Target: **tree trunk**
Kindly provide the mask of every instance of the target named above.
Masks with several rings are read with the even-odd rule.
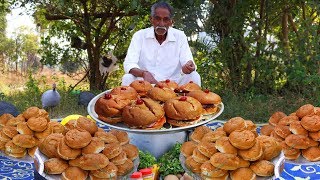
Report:
[[[289,47],[289,43],[288,32],[289,34],[288,25],[288,9],[286,6],[283,10],[282,21],[282,43],[284,48],[284,52],[287,59],[285,60],[285,64],[288,64],[289,62],[290,57],[288,56],[290,56]]]

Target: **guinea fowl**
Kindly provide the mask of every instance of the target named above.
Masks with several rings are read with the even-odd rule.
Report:
[[[16,107],[12,104],[8,102],[4,101],[0,101],[0,116],[4,114],[10,114],[16,117],[17,116],[19,115],[19,112]]]
[[[82,105],[86,107],[87,107],[89,103],[95,96],[93,93],[86,91],[84,91],[79,94],[78,105]]]
[[[56,89],[56,85],[57,84],[53,83],[52,88],[52,90],[48,90],[42,94],[41,100],[42,104],[42,107],[46,109],[48,108],[52,108],[58,105],[59,105],[61,97],[60,96],[60,95]]]

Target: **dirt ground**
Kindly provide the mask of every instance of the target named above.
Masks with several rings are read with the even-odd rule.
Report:
[[[55,82],[57,85],[59,81],[65,80],[64,81],[66,82],[66,86],[73,85],[75,84],[82,78],[83,74],[76,74],[71,77],[66,74],[64,74],[58,70],[46,67],[44,67],[43,70],[36,73],[32,75],[34,79],[38,81],[40,89],[50,85]],[[23,91],[26,86],[26,82],[28,81],[28,75],[22,75],[21,73],[11,72],[6,72],[0,75],[0,91],[4,93],[14,90],[21,91]]]

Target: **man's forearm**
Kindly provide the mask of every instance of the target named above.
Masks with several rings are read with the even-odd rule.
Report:
[[[137,77],[143,77],[144,73],[147,72],[147,71],[139,69],[140,68],[133,68],[128,72],[131,74]]]

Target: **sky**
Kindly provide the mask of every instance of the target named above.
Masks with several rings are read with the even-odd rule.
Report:
[[[17,9],[13,9],[6,17],[7,21],[7,25],[6,32],[7,37],[13,37],[13,32],[18,28],[21,26],[25,26],[29,27],[32,31],[32,32],[36,33],[36,26],[32,17],[28,15],[19,15],[19,13],[23,13],[24,12],[22,8],[15,8]]]

